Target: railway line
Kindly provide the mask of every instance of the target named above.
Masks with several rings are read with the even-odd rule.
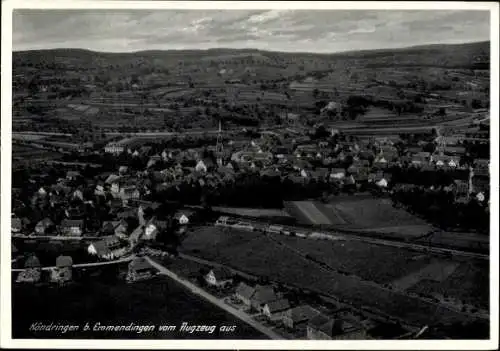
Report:
[[[416,251],[437,253],[438,254],[450,255],[488,260],[490,255],[453,249],[420,244],[418,243],[401,241],[370,237],[365,235],[358,235],[353,231],[314,230],[292,225],[277,225],[255,220],[242,220],[235,218],[231,218],[227,216],[223,216],[216,221],[215,226],[229,227],[236,229],[251,231],[259,231],[267,233],[301,237],[313,240],[323,239],[324,240],[354,240],[361,241],[366,243],[411,249]]]

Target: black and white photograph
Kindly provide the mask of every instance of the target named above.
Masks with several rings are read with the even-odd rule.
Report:
[[[2,179],[2,347],[29,340],[33,348],[47,348],[50,342],[101,341],[88,348],[121,340],[123,345],[167,345],[175,340],[177,347],[251,348],[257,345],[282,345],[283,349],[374,347],[373,340],[404,349],[406,343],[439,349],[438,341],[472,349],[498,344],[498,111],[498,3],[459,3],[413,8],[401,2],[338,6],[317,2],[261,2],[195,2],[168,6],[160,0],[132,6],[126,1],[96,2],[68,1],[53,7],[41,1],[21,7],[9,0],[10,11],[2,19],[2,67]]]

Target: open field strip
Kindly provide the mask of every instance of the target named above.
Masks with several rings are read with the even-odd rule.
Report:
[[[447,279],[456,269],[460,264],[457,262],[449,262],[451,261],[443,262],[437,261],[433,262],[419,270],[394,281],[390,283],[395,289],[403,291],[417,284],[424,279],[441,282]]]
[[[294,202],[296,203],[299,210],[303,213],[304,213],[311,223],[318,224],[332,224],[330,220],[320,211],[316,208],[312,202],[306,201],[302,201],[298,202]]]

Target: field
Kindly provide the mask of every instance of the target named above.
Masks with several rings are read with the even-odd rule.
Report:
[[[287,206],[292,215],[296,217],[298,222],[305,224],[320,225],[343,225],[348,223],[337,212],[333,211],[326,205],[318,202],[308,201],[295,201],[287,203]]]
[[[387,199],[360,197],[344,198],[334,200],[328,204],[312,201],[295,201],[289,203],[289,209],[296,217],[298,221],[305,224],[320,225],[338,225],[353,228],[365,228],[374,229],[378,227],[386,228],[390,227],[392,232],[400,227],[413,226],[417,226],[420,231],[430,230],[430,226],[427,226],[425,222],[403,210],[392,207],[391,200]]]
[[[422,281],[428,280],[429,281],[434,281],[440,283],[446,280],[456,269],[460,264],[457,262],[450,262],[436,261],[431,263],[419,270],[405,276],[395,281],[391,282],[391,284],[395,289],[400,290],[406,290],[417,284]]]
[[[264,209],[244,208],[222,207],[218,207],[214,206],[216,207],[212,207],[213,210],[218,212],[237,215],[243,216],[256,217],[290,217],[290,215],[284,211],[279,209]]]
[[[37,338],[120,339],[265,339],[267,338],[249,326],[190,293],[175,283],[159,277],[153,280],[130,284],[124,282],[111,280],[96,281],[95,279],[84,284],[76,284],[64,287],[41,287],[13,285],[13,338]],[[235,325],[237,330],[233,333],[218,332],[218,327],[213,334],[203,333],[188,334],[177,331],[161,332],[157,328],[151,332],[138,333],[132,332],[88,332],[83,331],[66,333],[34,332],[28,329],[33,322],[80,325],[82,327],[87,321],[91,326],[98,321],[103,325],[128,325],[132,322],[136,325],[175,325],[179,327],[183,321],[193,325]]]
[[[447,295],[452,298],[458,299],[468,304],[479,307],[484,309],[488,309],[489,303],[489,261],[470,261],[468,262],[463,262],[443,281],[439,281],[428,279],[421,280],[418,284],[413,285],[408,291],[429,295],[436,294],[443,296]]]
[[[12,140],[30,141],[34,141],[43,139],[47,137],[46,135],[34,134],[26,134],[12,133]]]
[[[23,145],[12,144],[12,154],[13,166],[19,165],[23,163],[38,161],[44,161],[61,158],[62,154],[55,152]]]
[[[347,272],[363,279],[382,284],[390,284],[393,288],[398,290],[418,293],[429,296],[433,293],[463,301],[471,305],[484,308],[488,305],[488,289],[489,285],[488,276],[488,262],[476,260],[464,261],[446,259],[442,257],[419,253],[401,248],[370,244],[354,241],[319,241],[278,235],[274,237],[290,247],[314,258],[339,271]]]
[[[179,251],[195,256],[223,264],[253,275],[257,275],[275,281],[307,290],[335,297],[353,304],[359,308],[366,308],[404,320],[413,325],[418,325],[470,320],[470,316],[453,311],[441,306],[415,297],[411,297],[393,290],[383,288],[377,284],[361,280],[355,276],[327,269],[298,253],[267,237],[260,233],[244,232],[233,230],[226,230],[218,228],[204,227],[189,234],[183,242]],[[394,278],[393,270],[399,271],[393,263],[387,267],[387,279]],[[376,262],[384,261],[379,258],[368,260],[365,253],[364,267],[368,267]],[[324,247],[324,242],[317,241],[317,245]],[[333,256],[332,252],[325,255]]]
[[[323,241],[276,235],[275,239],[291,247],[320,261],[337,270],[358,276],[364,280],[371,281],[382,284],[389,283],[410,273],[427,266],[434,258],[422,255],[416,252],[399,248],[365,243],[358,241]]]
[[[204,128],[211,126],[212,118],[204,109],[210,105],[210,113],[234,115],[230,125],[274,125],[279,118],[278,110],[284,109],[302,114],[309,114],[320,100],[345,100],[354,95],[370,96],[375,100],[411,102],[422,92],[421,83],[425,83],[426,91],[436,94],[432,100],[422,101],[423,112],[412,115],[393,116],[384,110],[378,117],[366,115],[363,119],[351,122],[357,126],[387,126],[387,120],[398,117],[395,126],[422,125],[428,126],[437,123],[443,123],[444,119],[423,116],[435,112],[437,104],[460,105],[472,86],[478,91],[473,93],[486,105],[489,99],[486,89],[489,85],[487,64],[470,75],[472,68],[479,68],[470,62],[477,55],[489,56],[489,42],[481,42],[459,45],[450,45],[318,55],[310,53],[282,53],[249,49],[243,51],[232,49],[142,52],[123,54],[100,53],[81,50],[39,50],[13,53],[15,116],[25,120],[25,125],[16,123],[15,128],[28,130],[34,127],[29,118],[35,115],[33,107],[76,127],[82,120],[111,131],[121,128],[135,129],[146,123],[151,129]],[[46,61],[38,70],[46,77],[61,76],[63,81],[70,77],[75,78],[52,86],[50,92],[39,91],[32,97],[26,88],[35,75],[32,64]],[[78,78],[85,81],[93,80],[91,72],[106,70],[106,76],[92,84],[85,84],[85,89],[72,81]],[[44,130],[60,128],[56,122],[46,120],[43,125]],[[240,112],[235,111],[227,103],[233,99]],[[137,84],[130,84],[130,75],[138,78]],[[447,119],[456,118],[450,109]],[[165,108],[174,109],[175,113],[164,112]],[[215,67],[221,62],[226,72],[222,74],[222,67]],[[135,119],[133,115],[150,117]],[[68,96],[68,89],[77,91]],[[316,122],[323,117],[315,116]],[[259,111],[251,107],[258,105]],[[52,65],[60,67],[57,71]]]

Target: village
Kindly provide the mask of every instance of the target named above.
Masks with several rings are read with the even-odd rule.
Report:
[[[490,102],[489,41],[473,43],[329,54],[230,49],[145,51],[132,54],[70,49],[17,51],[13,53],[11,246],[14,329],[17,336],[30,338],[43,336],[27,331],[33,320],[64,319],[76,323],[96,318],[107,324],[145,318],[148,324],[163,323],[166,317],[199,325],[225,324],[237,326],[233,334],[214,332],[211,337],[328,340],[488,338],[490,310]],[[165,333],[158,338],[185,336]],[[113,338],[105,332],[94,337]]]
[[[286,201],[321,199],[324,204],[339,196],[404,199],[404,193],[418,190],[436,196],[443,195],[452,200],[448,205],[465,211],[474,204],[475,216],[487,213],[489,204],[489,163],[487,155],[475,153],[474,146],[489,143],[488,125],[483,122],[471,122],[462,135],[440,136],[437,128],[419,133],[401,133],[395,137],[354,135],[321,125],[308,129],[293,117],[285,130],[224,132],[221,127],[213,138],[214,145],[206,145],[201,135],[200,147],[168,147],[168,143],[183,144],[178,140],[127,137],[110,142],[101,149],[72,152],[71,159],[57,164],[57,170],[49,171],[50,164],[34,165],[22,189],[13,188],[13,213],[11,221],[13,246],[14,271],[19,270],[16,283],[38,283],[43,280],[63,285],[73,281],[72,270],[108,262],[129,262],[124,276],[129,283],[153,278],[158,272],[149,262],[149,257],[176,259],[183,238],[199,226],[221,225],[238,230],[259,230],[251,221],[262,217],[238,212],[238,207],[259,208],[264,215],[274,210],[262,206],[281,208],[283,213],[287,212]],[[272,286],[245,282],[233,284],[236,275],[229,270],[215,267],[201,275],[201,286],[231,308],[246,314],[284,337],[316,339],[365,339],[370,337],[368,331],[376,328],[377,323],[348,308],[329,309],[319,305],[314,307],[295,301],[294,305]],[[24,248],[38,240],[53,242],[77,241],[79,247],[78,258],[63,254],[56,257],[42,253],[44,263],[33,252],[21,251],[15,245],[21,241]],[[305,204],[297,207],[311,229],[293,232],[296,236],[309,237],[316,226],[346,228],[346,221],[336,222],[333,216]],[[266,221],[266,231],[282,234],[284,226],[271,222],[277,218],[301,215],[293,211],[289,214],[271,216]],[[450,228],[464,226],[480,233],[482,228],[470,223],[446,223]],[[272,191],[250,195],[248,191],[259,187]],[[402,202],[408,209],[416,211],[415,204]],[[397,338],[409,332],[402,328]],[[115,166],[115,171],[98,172]],[[299,197],[282,197],[288,193]],[[194,280],[200,284],[200,275]],[[223,194],[230,191],[229,199]],[[89,167],[90,163],[102,166]],[[42,271],[50,271],[46,277]]]

